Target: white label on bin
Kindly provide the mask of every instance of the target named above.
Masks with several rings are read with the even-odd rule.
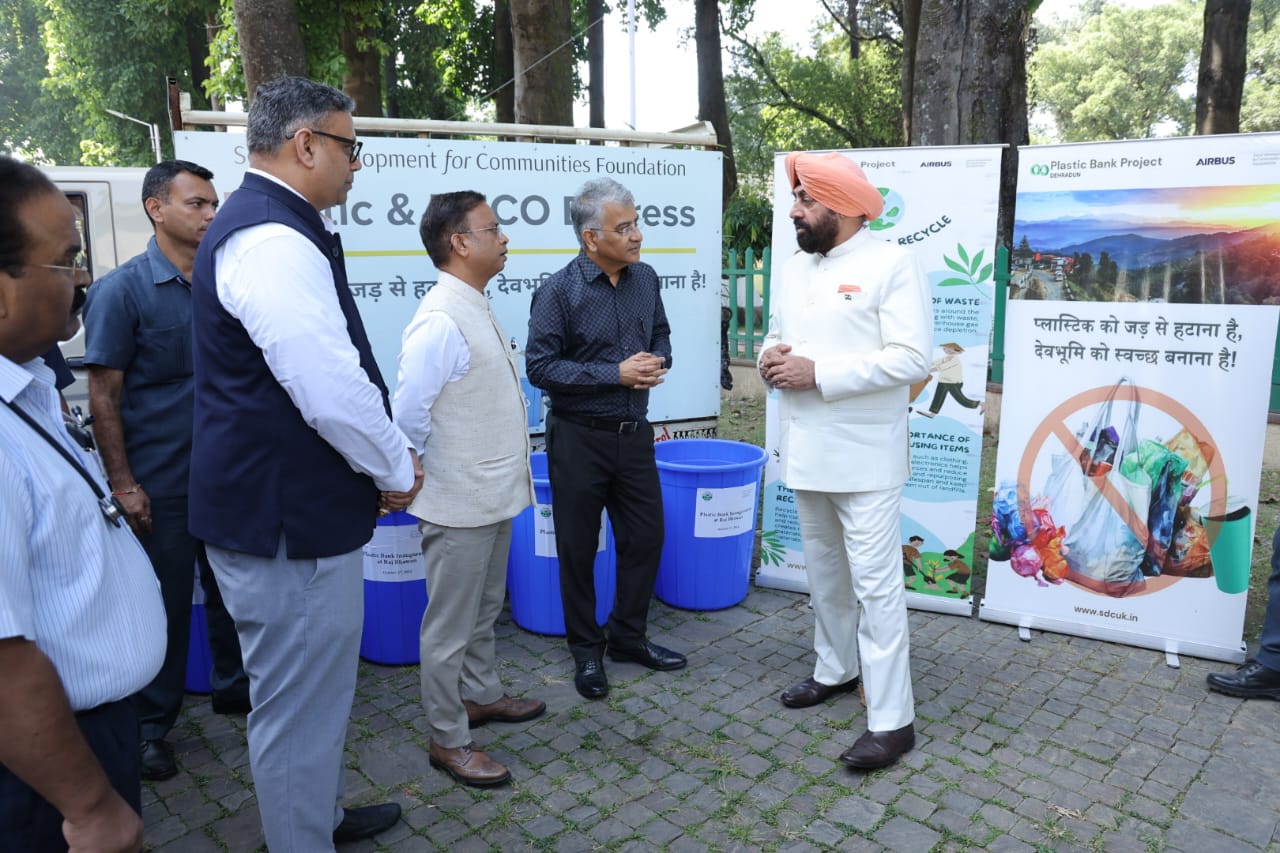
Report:
[[[755,497],[758,486],[755,482],[746,485],[723,488],[699,488],[696,493],[694,531],[694,538],[724,538],[755,530]]]
[[[536,557],[551,558],[557,557],[554,522],[551,504],[534,504],[534,553]],[[606,543],[606,534],[607,512],[602,512],[597,552],[604,551]]]
[[[421,538],[417,525],[376,526],[372,540],[364,547],[363,572],[365,580],[379,582],[396,582],[425,581],[425,562],[421,549]]]

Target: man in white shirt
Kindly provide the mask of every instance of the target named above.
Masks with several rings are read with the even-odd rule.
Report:
[[[864,224],[882,213],[883,199],[855,162],[841,154],[788,154],[785,164],[795,201],[790,213],[800,250],[787,261],[775,291],[759,369],[767,385],[780,390],[781,456],[784,483],[795,491],[815,620],[815,674],[783,692],[780,698],[788,707],[809,707],[857,687],[861,677],[867,702],[867,730],[839,760],[863,771],[889,765],[914,746],[914,713],[899,519],[902,488],[908,477],[908,386],[927,376],[932,345],[932,306],[927,281],[912,256],[900,247],[874,238]]]
[[[0,616],[0,849],[30,851],[82,850],[137,851],[142,840],[140,763],[137,717],[127,698],[158,672],[165,652],[165,620],[159,587],[144,551],[124,521],[95,456],[70,439],[65,429],[53,375],[40,356],[75,331],[87,272],[74,207],[36,168],[0,155],[0,402]]]
[[[189,501],[191,532],[207,544],[208,557],[240,637],[253,707],[248,719],[250,762],[268,847],[273,851],[331,851],[334,842],[367,837],[395,825],[401,810],[393,803],[346,810],[341,804],[344,781],[343,745],[355,688],[363,610],[362,547],[371,537],[378,507],[403,510],[421,487],[422,473],[412,446],[390,420],[387,392],[346,280],[341,244],[322,211],[345,200],[360,162],[349,97],[329,86],[294,76],[261,85],[249,111],[247,137],[251,169],[215,218],[197,252],[192,285],[195,420]]]
[[[517,366],[484,292],[489,280],[505,267],[507,239],[484,196],[471,190],[433,195],[420,223],[420,237],[440,275],[403,334],[394,417],[421,457],[425,485],[407,511],[419,518],[427,573],[428,603],[420,631],[421,689],[430,729],[429,760],[462,784],[481,787],[502,784],[511,778],[507,768],[474,746],[469,729],[490,722],[513,723],[532,719],[545,712],[545,702],[506,695],[496,664],[494,625],[504,603],[512,519],[533,503],[526,410]]]

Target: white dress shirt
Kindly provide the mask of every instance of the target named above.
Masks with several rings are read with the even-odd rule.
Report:
[[[407,450],[412,445],[386,415],[379,391],[362,367],[339,304],[328,258],[303,234],[281,223],[267,223],[235,231],[215,252],[217,296],[226,311],[241,323],[252,340],[263,352],[267,366],[309,425],[357,471],[369,475],[381,491],[408,491],[416,477]],[[253,168],[249,171],[298,193],[278,178]],[[333,223],[322,214],[327,230],[334,232]]]
[[[32,642],[50,659],[59,675],[73,710],[83,710],[128,697],[149,683],[161,666],[166,648],[166,622],[159,584],[146,554],[127,524],[113,526],[103,515],[96,495],[75,468],[6,404],[12,400],[66,450],[108,495],[110,490],[96,458],[71,441],[65,430],[51,371],[40,358],[20,365],[0,356],[0,454],[0,600],[0,638],[21,637]]]
[[[470,367],[470,350],[455,321],[443,311],[430,309],[421,303],[402,336],[402,349],[399,357],[397,387],[392,406],[394,421],[407,437],[416,453],[422,456],[431,428],[431,408],[445,385],[465,377]],[[439,271],[438,279],[457,279],[448,273]]]

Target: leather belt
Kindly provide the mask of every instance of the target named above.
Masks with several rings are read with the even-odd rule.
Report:
[[[630,434],[636,432],[640,425],[647,423],[643,420],[624,421],[586,416],[570,413],[558,412],[553,409],[550,414],[561,419],[581,426],[619,434]]]

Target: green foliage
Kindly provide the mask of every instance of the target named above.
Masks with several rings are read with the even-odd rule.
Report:
[[[735,252],[740,256],[748,249],[753,250],[756,257],[760,257],[763,249],[771,243],[772,205],[768,198],[740,190],[730,200],[723,213],[723,244],[725,250]]]
[[[1241,109],[1241,132],[1280,131],[1280,0],[1253,0],[1248,37],[1248,62]]]
[[[203,34],[203,18],[217,0],[126,0],[120,3],[104,3],[99,0],[16,0],[0,9],[0,140],[11,149],[48,162],[71,164],[145,165],[153,159],[148,129],[105,112],[110,108],[164,128],[168,126],[165,77],[174,76],[189,90],[192,82],[189,36]]]
[[[1188,95],[1185,84],[1195,79],[1202,32],[1202,10],[1194,0],[1171,0],[1149,8],[1134,8],[1102,3],[1084,4],[1077,17],[1060,26],[1041,27],[1038,46],[1029,63],[1030,99],[1034,107],[1049,112],[1056,124],[1058,141],[1068,142],[1151,137],[1162,124],[1185,134],[1194,120],[1194,86]]]

